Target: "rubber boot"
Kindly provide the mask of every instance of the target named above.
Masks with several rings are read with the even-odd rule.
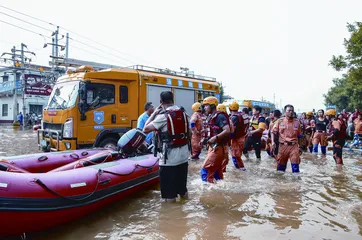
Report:
[[[214,174],[215,181],[216,180],[221,180],[221,179],[217,170]]]
[[[270,150],[266,150],[267,154],[270,156],[272,156],[272,154]]]
[[[278,164],[277,167],[277,171],[281,171],[285,172],[287,165],[285,164]]]
[[[240,168],[237,162],[236,157],[232,157],[232,160],[234,164],[235,168],[239,169]]]
[[[200,172],[201,177],[202,181],[207,182],[207,178],[208,170],[207,170],[203,168],[202,168]]]
[[[293,174],[294,173],[299,173],[300,172],[299,169],[299,164],[291,164]]]
[[[323,155],[326,155],[326,146],[321,146],[321,151]]]
[[[313,144],[313,151],[314,153],[318,153],[318,144]]]

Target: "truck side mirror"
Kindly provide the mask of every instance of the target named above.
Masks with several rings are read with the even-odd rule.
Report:
[[[86,85],[85,83],[81,83],[80,86],[79,91],[79,95],[80,99],[86,101],[87,96],[86,93],[87,92],[86,89]]]
[[[79,101],[78,108],[80,112],[81,115],[80,120],[82,121],[86,120],[86,114],[85,114],[87,106],[86,99],[87,101],[87,93],[86,95],[87,89],[87,84],[85,83],[80,83],[79,92]]]
[[[80,120],[82,121],[86,120],[86,113],[85,115],[86,109],[86,103],[82,100],[81,99],[78,105],[78,109],[79,109],[81,115]]]

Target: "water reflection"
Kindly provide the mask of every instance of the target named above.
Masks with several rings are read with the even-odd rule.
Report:
[[[326,156],[313,155],[308,153],[304,154],[300,168],[302,173],[296,175],[292,174],[289,165],[286,174],[277,174],[275,161],[264,154],[260,163],[253,159],[244,162],[248,171],[244,172],[235,170],[230,162],[225,175],[225,180],[213,185],[205,184],[200,180],[199,173],[202,161],[190,163],[188,184],[190,199],[172,204],[162,203],[159,197],[160,193],[158,186],[118,202],[98,212],[80,220],[37,234],[28,235],[28,239],[44,240],[49,239],[61,240],[76,239],[84,240],[93,239],[210,239],[347,239],[362,239],[362,156],[346,151],[344,157],[344,167],[337,167],[329,151]],[[36,140],[36,133],[31,130],[23,130],[0,127],[0,155],[5,156],[33,153],[38,152]]]

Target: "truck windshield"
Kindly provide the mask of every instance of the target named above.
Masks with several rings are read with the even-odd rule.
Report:
[[[73,107],[75,104],[78,96],[79,82],[80,81],[73,81],[69,82],[61,83],[55,85],[53,89],[48,102],[47,109],[65,109]]]

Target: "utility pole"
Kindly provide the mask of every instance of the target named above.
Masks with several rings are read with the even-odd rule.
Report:
[[[13,85],[14,83],[13,96],[13,121],[14,123],[17,119],[17,111],[16,113],[17,107],[17,100],[16,83],[16,71],[17,73],[16,66],[16,48],[14,45],[11,51],[13,52],[12,57],[14,68],[13,72],[14,78]]]
[[[53,37],[52,39],[52,56],[54,56],[55,52],[55,41]],[[54,63],[55,59],[53,57],[52,59],[52,70],[54,73]]]
[[[69,51],[69,33],[66,33],[66,51],[65,58],[66,62],[68,62],[68,59],[69,55],[68,57]],[[66,70],[67,72],[68,65],[67,63],[66,65]]]
[[[25,102],[25,90],[26,90],[24,74],[25,63],[24,58],[24,47],[26,47],[27,46],[23,43],[21,43],[21,62],[23,70],[22,71],[22,88],[23,92],[22,93],[22,98],[23,112],[22,125],[24,130],[25,122],[26,109]]]
[[[26,59],[24,53],[29,53],[35,56],[35,53],[30,51],[26,51],[23,49],[28,47],[23,43],[21,43],[21,49],[17,50],[15,46],[11,49],[11,53],[4,53],[0,56],[8,55],[12,55],[11,59],[8,59],[4,58],[5,60],[9,60],[13,62],[13,70],[14,80],[12,81],[13,85],[13,120],[16,121],[17,119],[17,112],[21,109],[17,109],[17,103],[18,105],[17,98],[17,88],[16,84],[17,78],[17,71],[21,69],[23,75],[24,73]],[[24,103],[25,101],[25,86],[24,77],[23,79],[22,85],[23,91],[23,114],[25,114],[26,108]],[[20,57],[21,64],[20,64],[18,59],[19,59]],[[20,55],[16,53],[20,51]],[[28,60],[31,61],[31,59]],[[24,122],[24,117],[23,120]]]
[[[55,56],[58,57],[58,38],[59,30],[59,26],[57,26],[57,29],[55,35],[55,45],[56,43],[55,48]]]

